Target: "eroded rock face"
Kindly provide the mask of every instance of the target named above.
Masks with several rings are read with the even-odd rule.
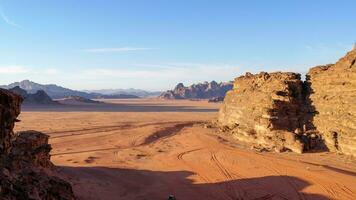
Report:
[[[224,103],[220,110],[218,120],[220,125],[226,129],[231,131],[239,140],[250,142],[269,148],[273,148],[279,151],[286,149],[301,153],[304,147],[303,143],[299,139],[300,136],[294,133],[301,133],[303,116],[301,108],[303,104],[303,85],[299,74],[291,73],[267,73],[263,72],[256,75],[248,73],[244,76],[235,79],[233,90],[229,91],[224,99]]]
[[[355,48],[344,57],[342,58],[334,65],[320,66],[312,68],[307,75],[307,82],[311,89],[310,99],[312,107],[315,107],[315,115],[313,118],[313,123],[318,132],[322,135],[326,145],[331,151],[339,151],[346,154],[356,155],[356,62],[356,45]]]
[[[300,81],[300,74],[290,73],[262,73],[255,75],[249,73],[234,80],[234,89],[228,92],[219,113],[218,123],[221,129],[230,132],[240,140],[259,145],[263,148],[280,150],[287,149],[297,152],[301,152],[305,150],[326,148],[330,150],[352,155],[356,155],[356,47],[334,65],[320,66],[310,69],[305,82]]]
[[[6,90],[2,89],[0,89],[0,155],[3,155],[9,151],[11,144],[11,140],[14,136],[13,131],[14,125],[17,117],[20,113],[20,106],[23,100],[21,97]]]
[[[69,183],[53,175],[56,171],[53,171],[53,165],[50,161],[50,153],[51,147],[48,143],[48,136],[42,133],[35,131],[25,131],[14,134],[13,129],[17,116],[19,115],[22,98],[19,96],[6,90],[0,89],[0,140],[1,144],[0,161],[0,199],[9,200],[26,199],[43,200],[41,199],[54,200],[60,199],[65,200],[71,200],[75,199],[71,186]]]
[[[47,168],[49,169],[53,167],[53,165],[50,161],[50,156],[51,146],[48,142],[48,136],[40,132],[34,131],[26,131],[18,132],[17,135],[18,135],[12,143],[12,147],[8,156],[8,165],[11,166],[11,169],[22,169],[28,166]]]

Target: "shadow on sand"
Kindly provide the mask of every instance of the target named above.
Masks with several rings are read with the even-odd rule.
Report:
[[[166,172],[130,169],[123,169],[100,167],[60,167],[60,172],[72,183],[75,192],[79,199],[116,199],[131,200],[135,199],[140,200],[166,200],[171,193],[179,200],[195,200],[199,199],[210,200],[258,200],[281,199],[301,199],[326,200],[330,198],[321,195],[305,193],[301,191],[311,184],[296,177],[286,176],[268,176],[253,178],[247,178],[239,177],[235,174],[225,174],[227,181],[221,181],[187,171],[170,171]],[[192,181],[193,176],[205,181],[211,183],[201,183]]]

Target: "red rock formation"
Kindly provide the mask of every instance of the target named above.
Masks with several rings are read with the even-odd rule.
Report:
[[[307,75],[307,79],[303,84],[298,74],[290,73],[262,73],[255,75],[249,73],[234,80],[234,89],[228,92],[219,113],[218,121],[223,130],[230,131],[237,139],[260,145],[264,148],[287,149],[298,152],[315,148],[321,148],[326,145],[329,150],[341,152],[347,154],[356,155],[356,47],[334,65],[320,66],[312,68]]]
[[[221,126],[231,131],[235,137],[241,140],[263,146],[263,147],[279,151],[287,149],[297,152],[302,152],[304,147],[302,142],[299,141],[299,136],[294,133],[301,133],[303,117],[302,119],[302,113],[299,109],[303,106],[302,83],[299,74],[291,73],[267,73],[263,72],[256,75],[248,73],[244,76],[235,79],[233,90],[229,91],[224,99],[224,103],[220,110],[218,120]]]
[[[20,106],[23,100],[21,97],[6,90],[2,89],[0,89],[0,141],[0,155],[3,155],[4,153],[8,153],[11,144],[11,140],[14,135],[13,130],[16,119],[20,112]]]
[[[13,129],[16,119],[20,112],[20,108],[22,100],[21,97],[6,90],[0,89],[0,141],[1,145],[0,152],[0,199],[9,200],[26,199],[43,200],[41,199],[54,200],[60,199],[67,200],[71,200],[75,199],[72,189],[70,184],[63,180],[53,175],[55,172],[51,170],[54,166],[50,161],[50,153],[51,147],[48,143],[48,136],[42,133],[34,131],[27,131],[14,134]]]

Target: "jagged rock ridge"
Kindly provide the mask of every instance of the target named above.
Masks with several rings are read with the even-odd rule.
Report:
[[[56,172],[52,170],[54,166],[50,161],[50,153],[51,147],[48,143],[48,136],[42,133],[34,131],[26,131],[15,134],[13,132],[14,125],[17,117],[20,113],[21,104],[23,100],[21,96],[15,94],[0,88],[0,199],[8,200],[27,199],[40,200],[44,199],[51,200],[55,200],[59,199],[66,200],[71,200],[76,199],[69,183],[53,175]]]
[[[163,92],[160,96],[160,98],[167,99],[207,99],[219,97],[224,97],[227,91],[228,91],[232,89],[232,82],[224,82],[218,83],[214,81],[210,82],[206,82],[202,83],[194,84],[188,87],[184,86],[183,82],[178,84],[177,85],[173,90],[169,90],[165,92]]]

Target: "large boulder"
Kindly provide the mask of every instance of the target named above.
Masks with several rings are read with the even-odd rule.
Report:
[[[338,151],[347,154],[356,155],[356,62],[356,45],[355,48],[344,57],[339,60],[336,64],[324,66],[320,66],[310,69],[307,75],[307,82],[310,88],[310,95],[309,97],[311,105],[315,108],[315,115],[313,118],[313,123],[316,129],[323,137],[328,148],[333,151]]]

